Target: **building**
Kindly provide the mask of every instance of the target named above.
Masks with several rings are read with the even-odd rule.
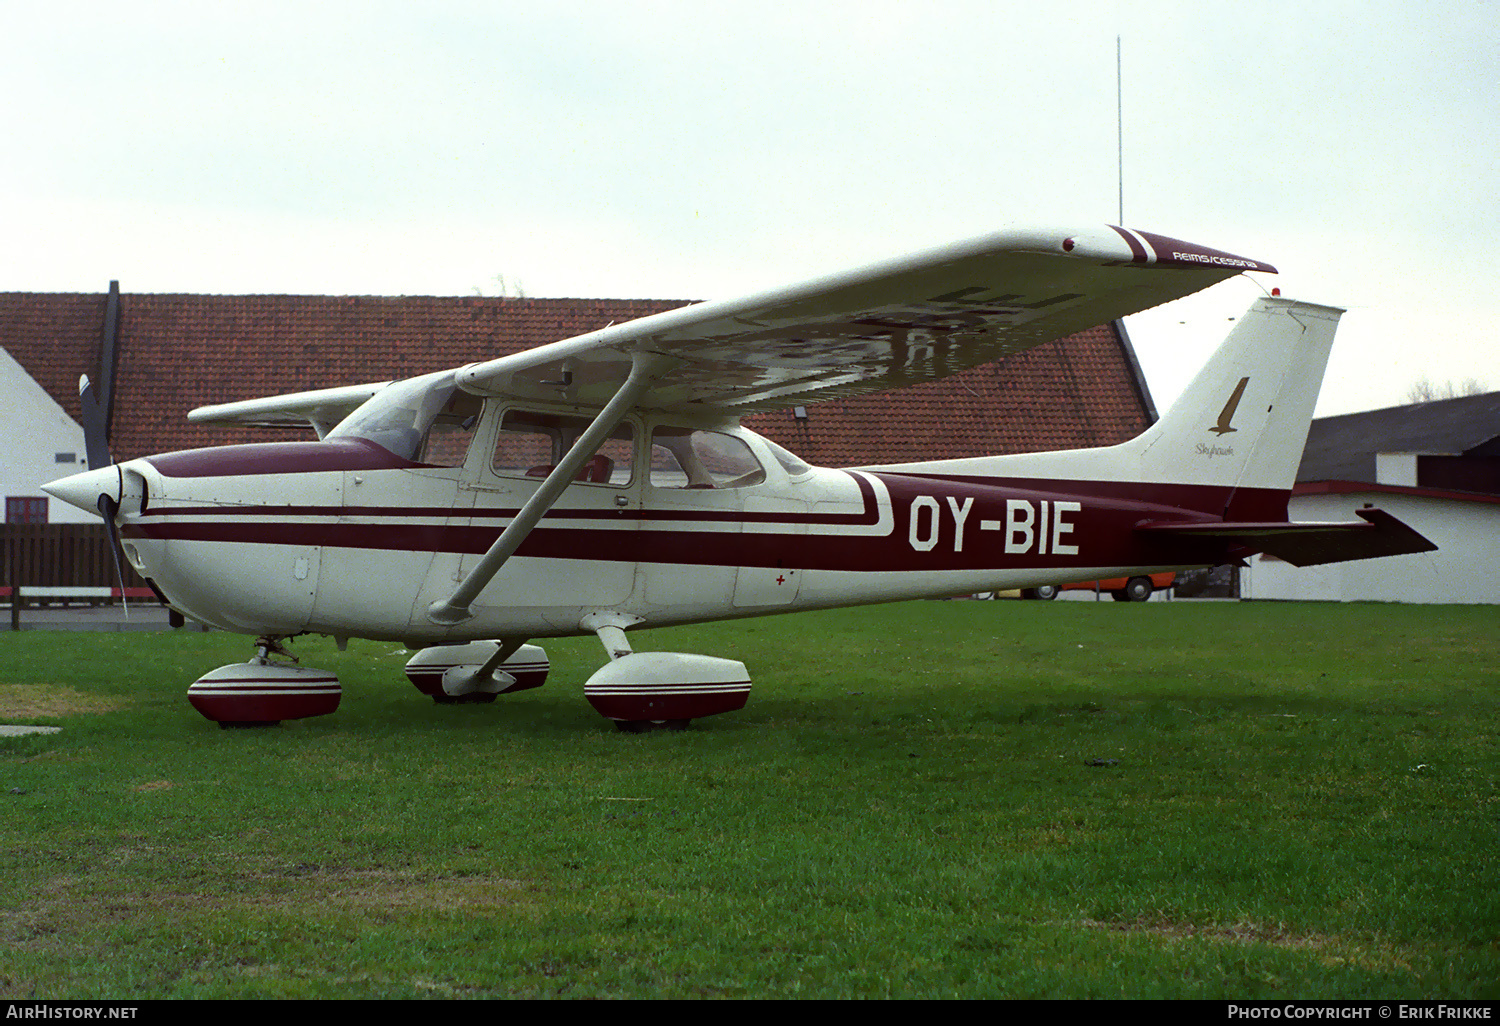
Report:
[[[0,438],[5,442],[0,454],[0,493],[5,499],[5,523],[88,522],[89,515],[65,503],[53,503],[40,488],[44,483],[85,469],[84,433],[80,425],[27,372],[7,351],[0,347]]]
[[[1435,552],[1297,568],[1261,554],[1240,577],[1243,598],[1440,603],[1500,603],[1500,392],[1314,420],[1289,507],[1292,520],[1353,521],[1360,506],[1377,506],[1405,522],[1439,546]]]

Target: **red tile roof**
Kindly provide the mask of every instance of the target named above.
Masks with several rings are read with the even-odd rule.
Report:
[[[1150,422],[1136,388],[1122,340],[1108,324],[1064,338],[1004,360],[982,365],[945,379],[900,390],[808,407],[806,421],[795,420],[790,411],[746,418],[746,424],[818,466],[850,466],[1086,447],[1121,442],[1143,431]]]
[[[301,435],[186,422],[186,412],[200,405],[413,375],[499,356],[683,305],[685,301],[442,297],[233,296],[124,294],[121,298],[120,349],[112,451],[120,459],[171,450]],[[842,466],[1110,444],[1135,435],[1150,423],[1125,344],[1111,326],[1102,326],[949,378],[911,388],[809,407],[807,421],[795,421],[790,410],[747,417],[745,423],[819,466]],[[82,372],[95,376],[106,301],[104,295],[0,293],[0,342],[73,417],[78,418],[77,379]]]

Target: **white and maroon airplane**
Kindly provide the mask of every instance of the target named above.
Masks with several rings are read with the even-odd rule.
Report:
[[[112,464],[95,438],[88,471],[46,486],[50,494],[106,516],[130,562],[178,613],[207,625],[259,637],[256,658],[209,672],[188,693],[199,711],[223,724],[264,723],[333,711],[341,694],[336,675],[288,663],[283,640],[302,633],[398,640],[419,650],[406,667],[413,684],[439,701],[482,701],[542,683],[549,663],[531,639],[597,633],[610,659],[583,688],[594,707],[625,730],[670,725],[744,706],[751,682],[743,663],[700,655],[631,651],[627,629],[1178,570],[1234,562],[1258,550],[1300,565],[1429,550],[1435,546],[1384,512],[1364,508],[1353,524],[1287,523],[1287,504],[1340,310],[1274,297],[1258,300],[1166,415],[1136,439],[1111,447],[834,470],[814,467],[740,424],[740,415],[904,386],[957,372],[1198,291],[1243,271],[1275,271],[1266,264],[1161,236],[1109,226],[1098,230],[1005,232],[759,295],[677,309],[501,358],[425,376],[198,408],[190,420],[314,428],[320,440],[231,446],[158,455]]]

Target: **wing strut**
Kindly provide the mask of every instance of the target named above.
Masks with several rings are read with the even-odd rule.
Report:
[[[681,361],[676,358],[654,353],[636,352],[631,355],[631,371],[622,386],[532,495],[486,553],[448,599],[438,601],[428,607],[428,618],[435,623],[451,626],[464,622],[473,616],[470,606],[555,502],[587,461],[591,459],[641,396],[662,374]]]

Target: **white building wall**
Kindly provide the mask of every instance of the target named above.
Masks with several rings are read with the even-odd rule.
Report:
[[[0,347],[0,497],[46,497],[40,485],[87,469],[83,430],[4,349]],[[66,503],[48,497],[49,521],[60,523],[94,522],[98,519]],[[62,456],[71,456],[71,461],[59,462]]]
[[[1418,486],[1418,453],[1399,452],[1397,453],[1379,453],[1375,454],[1376,468],[1376,480],[1381,484],[1411,487]]]
[[[1291,521],[1355,522],[1356,510],[1367,503],[1379,507],[1412,527],[1438,546],[1438,551],[1299,568],[1262,556],[1252,557],[1250,568],[1242,571],[1241,593],[1244,598],[1261,599],[1404,602],[1409,603],[1500,603],[1500,503],[1442,499],[1423,496],[1371,492],[1367,493],[1293,495],[1289,504]]]

